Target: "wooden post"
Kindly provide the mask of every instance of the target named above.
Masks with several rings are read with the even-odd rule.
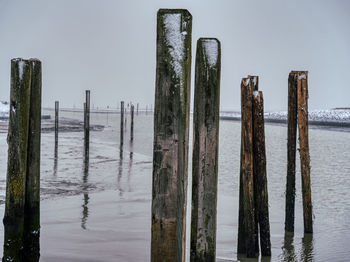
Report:
[[[138,115],[139,111],[139,103],[137,103],[137,108],[136,115]]]
[[[40,253],[39,254],[40,246],[40,152],[41,130],[41,90],[42,86],[41,69],[41,62],[36,59],[30,59],[29,61],[31,65],[31,87],[30,102],[29,119],[28,142],[27,161],[26,184],[24,217],[23,256],[27,262],[32,262],[31,261],[35,262],[39,261]]]
[[[186,10],[180,9],[159,9],[157,16],[157,54],[154,123],[153,175],[152,198],[151,261],[185,261],[187,182],[188,146],[190,92],[192,15]]]
[[[255,210],[256,214],[255,219],[256,219],[255,223],[256,227],[259,226],[256,230],[257,233],[259,227],[259,232],[261,252],[262,256],[271,256],[270,226],[269,224],[268,195],[267,184],[266,163],[265,141],[264,122],[264,116],[263,93],[260,91],[255,90],[253,93],[253,141],[254,175],[254,190]],[[258,240],[258,236],[256,233],[256,237]]]
[[[85,115],[84,119],[85,121],[84,128],[85,126],[84,139],[84,143],[85,161],[88,162],[89,158],[89,141],[90,135],[89,137],[90,131],[90,90],[86,90],[86,94],[85,111]]]
[[[217,39],[211,38],[200,38],[197,42],[195,77],[193,135],[192,188],[192,206],[191,229],[191,248],[190,261],[216,261],[216,248],[217,194],[218,172],[218,146],[220,95],[220,88],[221,52],[220,43]]]
[[[57,160],[58,154],[58,137],[59,121],[59,101],[55,101],[55,152],[54,150],[55,156],[54,156]]]
[[[148,106],[146,104],[146,107],[145,112],[147,116],[148,110]]]
[[[127,110],[125,107],[125,114],[124,112],[125,116],[125,121],[124,128],[125,126],[124,130],[126,133],[127,129]]]
[[[312,233],[313,231],[311,192],[310,171],[310,157],[309,152],[308,129],[308,71],[298,71],[297,87],[297,91],[298,97],[297,101],[298,113],[298,126],[299,136],[300,150],[299,150],[301,166],[302,186],[303,209],[304,227],[304,233]]]
[[[131,108],[131,120],[130,135],[130,140],[133,141],[134,137],[134,106],[132,103]]]
[[[123,144],[124,130],[124,101],[121,101],[121,107],[120,112],[121,116],[120,125],[120,146],[124,145]]]
[[[243,78],[241,84],[241,115],[242,113],[241,122],[242,133],[241,144],[241,171],[240,184],[242,187],[241,196],[242,194],[242,202],[240,202],[242,209],[240,212],[242,224],[239,224],[238,242],[245,240],[245,244],[239,243],[237,252],[239,253],[243,250],[242,245],[245,245],[245,249],[247,257],[255,257],[255,232],[254,195],[253,172],[253,153],[252,106],[252,95],[253,83],[250,78]],[[243,229],[244,234],[241,233]],[[242,237],[243,234],[244,240]]]
[[[8,143],[8,153],[7,172],[6,189],[5,212],[3,221],[4,225],[4,248],[3,261],[20,261],[20,251],[23,246],[24,215],[25,197],[25,192],[27,165],[28,132],[29,124],[30,97],[31,77],[31,66],[29,60],[17,59],[11,59],[11,78],[10,105],[8,135],[7,139]]]
[[[285,230],[289,232],[294,232],[295,201],[295,172],[296,150],[296,144],[297,122],[297,76],[296,72],[292,71],[289,75],[288,82],[288,131],[287,154],[287,174],[286,193],[285,226]]]

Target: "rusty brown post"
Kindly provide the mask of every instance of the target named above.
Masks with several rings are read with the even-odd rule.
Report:
[[[312,207],[311,196],[310,168],[309,142],[308,137],[308,71],[299,71],[297,81],[297,91],[298,97],[297,101],[298,113],[298,124],[299,138],[300,148],[299,152],[300,156],[302,185],[303,211],[304,225],[304,233],[312,233],[313,231]]]

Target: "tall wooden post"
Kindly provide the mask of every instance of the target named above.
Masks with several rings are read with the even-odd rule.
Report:
[[[253,144],[252,101],[253,81],[249,78],[243,78],[241,84],[241,127],[242,131],[241,138],[241,160],[240,183],[242,187],[240,190],[240,194],[242,197],[242,201],[240,201],[240,220],[238,234],[238,248],[237,253],[242,253],[243,249],[248,257],[255,257],[255,251],[256,253],[255,244],[256,239],[255,232],[255,224],[254,201],[253,167]]]
[[[134,106],[132,103],[131,108],[131,120],[130,135],[130,140],[133,141],[134,137]]]
[[[137,103],[137,108],[136,115],[140,114],[139,113],[139,103]]]
[[[286,195],[285,218],[285,230],[289,232],[294,232],[295,201],[295,172],[296,150],[296,145],[297,123],[297,76],[296,72],[292,71],[289,75],[288,82],[288,130],[287,153],[287,172]]]
[[[29,119],[28,142],[27,160],[26,181],[24,220],[24,233],[23,240],[24,244],[22,257],[29,262],[35,262],[39,261],[40,253],[39,254],[40,244],[40,152],[41,130],[41,92],[42,86],[41,63],[38,59],[30,59],[29,61],[31,65],[31,87],[30,102]]]
[[[253,92],[253,138],[254,178],[254,189],[255,211],[256,215],[255,217],[256,233],[259,229],[259,233],[261,252],[262,256],[271,256],[270,226],[269,223],[268,196],[267,184],[266,161],[265,143],[264,120],[263,92],[257,90]],[[256,234],[256,238],[258,239],[258,234]]]
[[[120,146],[124,145],[123,144],[124,132],[124,101],[121,101],[121,107],[120,112],[121,116],[120,123]]]
[[[59,101],[55,101],[55,152],[54,150],[55,156],[54,156],[57,160],[58,154],[58,137],[59,121]]]
[[[297,101],[298,113],[298,127],[299,135],[300,151],[299,149],[301,166],[302,186],[303,209],[304,227],[304,233],[312,233],[313,231],[311,192],[310,171],[310,157],[309,152],[308,129],[308,71],[301,71],[298,73],[297,86],[297,91],[298,97]]]
[[[11,78],[10,105],[8,135],[7,139],[8,143],[8,151],[7,172],[6,189],[5,212],[3,221],[4,225],[4,248],[3,261],[20,261],[20,251],[23,246],[24,215],[27,162],[28,135],[29,121],[30,99],[31,75],[31,66],[29,60],[18,59],[11,59]]]
[[[157,16],[157,55],[154,123],[153,175],[152,200],[151,261],[185,261],[185,251],[187,178],[189,123],[191,50],[192,16],[187,10],[175,9],[159,9]]]
[[[191,248],[190,261],[216,261],[216,229],[218,166],[218,148],[220,93],[221,50],[219,40],[212,38],[200,38],[197,42],[195,77],[194,112],[193,138],[194,142],[193,146],[192,177],[192,206],[191,229]]]
[[[89,147],[90,135],[89,137],[90,131],[90,90],[86,90],[86,94],[85,109],[85,115],[84,119],[85,121],[84,128],[85,126],[84,137],[84,147],[85,157],[85,161],[88,162],[89,156]]]

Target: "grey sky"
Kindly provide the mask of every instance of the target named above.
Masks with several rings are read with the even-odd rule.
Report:
[[[240,79],[249,74],[256,74],[260,76],[260,89],[264,91],[265,110],[287,110],[287,81],[289,70],[309,70],[310,109],[320,109],[341,106],[349,106],[350,88],[348,78],[350,71],[350,1],[342,0],[285,1],[281,0],[270,1],[200,0],[173,1],[167,0],[39,0],[22,1],[10,0],[0,0],[0,100],[9,100],[10,59],[16,57],[28,58],[33,57],[41,59],[43,63],[43,106],[53,106],[55,100],[59,100],[62,107],[82,106],[85,89],[90,89],[92,102],[96,106],[111,106],[116,107],[120,100],[139,102],[143,105],[154,104],[156,27],[156,13],[159,8],[187,8],[193,16],[192,74],[193,74],[196,42],[199,37],[216,37],[222,42],[221,109],[240,109]]]

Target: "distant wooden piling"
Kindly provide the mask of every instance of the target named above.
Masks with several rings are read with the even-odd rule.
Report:
[[[255,249],[256,241],[254,203],[253,162],[253,142],[252,99],[253,83],[250,78],[243,78],[241,84],[241,159],[240,182],[241,187],[240,192],[241,198],[240,202],[239,221],[238,240],[238,246],[237,253],[242,253],[243,250],[248,257],[255,257],[256,247]]]
[[[176,9],[159,9],[157,16],[157,48],[155,106],[154,117],[154,139],[153,164],[152,210],[151,261],[185,261],[187,182],[188,146],[190,92],[192,15],[186,10]]]
[[[193,159],[192,164],[192,206],[191,229],[191,246],[190,261],[216,261],[216,248],[217,194],[218,172],[218,148],[220,93],[221,50],[219,40],[212,38],[200,38],[197,42],[195,77],[195,81],[193,133]]]
[[[121,107],[120,112],[121,116],[120,123],[120,143],[121,147],[123,145],[124,131],[124,101],[121,101]]]
[[[30,59],[31,67],[31,92],[30,99],[29,122],[28,138],[27,165],[26,180],[25,203],[24,216],[23,257],[27,262],[35,262],[39,261],[40,253],[39,254],[40,246],[40,152],[41,130],[41,92],[42,86],[41,63],[38,59]]]
[[[311,196],[310,168],[309,142],[308,139],[308,71],[301,71],[298,73],[297,84],[297,93],[298,97],[297,101],[298,113],[298,127],[299,135],[300,151],[299,149],[300,156],[302,184],[303,211],[304,225],[304,233],[312,233],[313,231],[312,207]]]
[[[84,110],[85,108],[84,126],[85,129],[84,134],[84,146],[85,160],[88,161],[89,157],[89,150],[90,132],[90,90],[86,90],[86,98],[85,105]]]
[[[255,219],[256,231],[257,233],[259,228],[259,234],[256,234],[256,238],[260,239],[261,255],[264,256],[271,256],[270,226],[269,221],[269,214],[267,182],[266,163],[265,135],[264,128],[264,113],[263,92],[255,90],[253,93],[253,153],[254,165],[254,190],[255,212],[256,214]],[[257,246],[255,250],[258,250]]]
[[[294,232],[295,203],[295,186],[296,146],[297,124],[297,77],[296,72],[292,71],[289,75],[288,82],[288,129],[287,152],[287,171],[286,194],[285,217],[285,230],[289,232]]]
[[[140,114],[139,113],[139,103],[137,103],[137,106],[136,115]]]
[[[53,157],[57,158],[58,154],[58,137],[59,121],[59,101],[55,101],[55,149],[54,153],[55,151],[55,156]]]
[[[132,103],[131,108],[131,119],[130,134],[130,140],[133,141],[134,137],[134,106]]]

